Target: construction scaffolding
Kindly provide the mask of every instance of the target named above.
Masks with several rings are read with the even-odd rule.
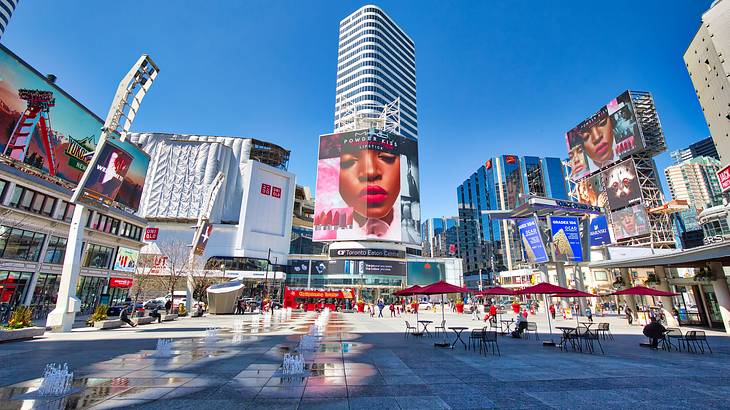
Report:
[[[386,104],[368,103],[354,103],[350,101],[338,101],[337,105],[340,113],[338,118],[335,123],[335,132],[342,132],[374,128],[396,134],[401,135],[400,97]]]

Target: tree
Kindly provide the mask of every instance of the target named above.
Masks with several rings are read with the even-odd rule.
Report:
[[[134,299],[135,303],[139,303],[139,298],[141,294],[143,295],[155,278],[152,271],[156,264],[155,262],[159,259],[161,255],[149,254],[140,254],[137,261],[134,276],[134,284],[131,292],[134,294]]]
[[[169,291],[170,295],[174,295],[175,288],[181,282],[185,285],[185,277],[189,271],[195,271],[195,265],[196,257],[191,260],[190,255],[191,249],[189,244],[178,239],[163,240],[158,246],[163,256],[167,257],[166,267],[158,277]]]

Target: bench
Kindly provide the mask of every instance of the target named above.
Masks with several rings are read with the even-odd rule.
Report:
[[[131,319],[136,325],[141,325],[153,323],[156,319],[156,318],[149,316],[145,316],[143,317],[139,317]]]
[[[101,329],[108,329],[117,328],[121,327],[123,323],[121,320],[117,319],[114,319],[110,320],[94,321],[94,328]]]
[[[178,318],[178,314],[163,314],[162,317],[162,321],[172,321],[177,319]]]

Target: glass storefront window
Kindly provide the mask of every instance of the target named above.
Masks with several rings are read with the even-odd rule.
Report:
[[[82,259],[83,263],[82,266],[87,267],[99,268],[104,269],[109,267],[114,250],[113,248],[103,246],[94,244],[88,244],[88,242],[84,248],[84,253]]]
[[[85,314],[87,313],[91,313],[96,306],[103,289],[107,284],[107,278],[88,276],[80,276],[77,288],[77,297],[81,302],[81,312]]]
[[[702,287],[708,307],[710,318],[712,322],[722,323],[722,318],[717,298],[712,285],[703,285]]]
[[[45,273],[40,273],[34,291],[31,305],[37,317],[44,316],[54,308],[55,308],[60,282],[60,275]]]
[[[17,305],[22,304],[25,294],[27,285],[32,276],[32,272],[24,272],[0,271],[0,322],[4,322],[8,320],[10,311]]]
[[[49,243],[44,259],[44,263],[57,264],[62,264],[65,255],[65,251],[68,239],[54,236],[50,236]]]
[[[34,262],[38,261],[43,242],[45,239],[45,234],[38,233],[21,229],[0,225],[0,257],[10,259],[29,261]]]

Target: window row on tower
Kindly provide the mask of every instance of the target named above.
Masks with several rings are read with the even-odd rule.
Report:
[[[414,47],[413,41],[398,27],[394,24],[390,18],[386,16],[379,9],[370,9],[370,12],[377,14],[375,15],[366,15],[351,22],[351,23],[340,29],[340,33],[341,39],[344,39],[351,35],[350,31],[363,21],[377,21],[382,23],[393,32],[394,36],[402,40],[412,51]]]
[[[382,66],[388,68],[391,72],[396,73],[396,77],[400,78],[404,78],[409,81],[409,84],[415,85],[415,77],[414,72],[405,72],[398,66],[393,65],[385,56],[379,53],[363,53],[356,58],[345,63],[338,67],[338,80],[363,66],[373,65],[380,68]],[[378,63],[374,64],[368,59],[375,59]]]
[[[346,61],[360,53],[364,51],[371,50],[380,52],[384,54],[389,58],[393,60],[404,72],[408,72],[415,73],[415,65],[406,63],[403,59],[386,48],[385,48],[378,44],[366,44],[361,46],[347,55],[339,59],[338,60],[338,67],[346,65]]]
[[[364,24],[358,28],[359,31],[346,40],[341,39],[339,46],[340,50],[350,45],[358,39],[362,37],[370,35],[389,40],[394,49],[402,50],[402,52],[408,55],[411,59],[415,60],[415,53],[396,38],[391,36],[380,23],[374,22],[370,22]],[[372,27],[374,28],[367,28]]]

